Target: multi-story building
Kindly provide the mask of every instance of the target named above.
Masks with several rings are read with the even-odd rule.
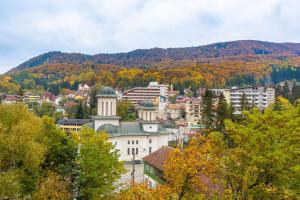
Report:
[[[236,87],[231,89],[230,92],[230,102],[233,107],[235,111],[235,115],[241,113],[241,100],[244,93],[245,95],[249,106],[254,106],[260,109],[261,110],[263,110],[275,101],[275,91],[274,87],[270,86],[251,86],[247,87]]]
[[[61,129],[67,133],[77,132],[81,130],[82,126],[86,124],[93,123],[93,120],[91,119],[61,119],[57,122],[57,126]]]
[[[160,96],[160,88],[156,87],[136,87],[126,91],[122,94],[122,99],[127,100],[128,100],[136,107],[138,106],[141,101],[150,101],[154,103],[157,102]]]
[[[200,123],[202,118],[201,115],[201,99],[197,98],[188,98],[185,103],[185,115],[188,125],[195,125]]]
[[[115,145],[115,149],[119,150],[120,160],[125,161],[141,161],[143,157],[160,148],[168,145],[168,138],[169,132],[164,128],[161,125],[157,120],[158,108],[151,101],[140,101],[138,107],[139,118],[138,121],[130,122],[121,122],[120,117],[116,115],[116,107],[117,97],[115,91],[109,87],[103,87],[97,96],[98,100],[97,107],[97,116],[93,116],[94,122],[94,127],[95,131],[105,131],[109,136],[108,141]]]

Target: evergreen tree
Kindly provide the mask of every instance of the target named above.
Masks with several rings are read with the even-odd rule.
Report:
[[[216,129],[219,131],[223,131],[225,127],[224,120],[231,117],[229,106],[226,101],[225,97],[224,96],[222,92],[218,97],[218,104],[216,110]]]
[[[240,102],[241,106],[241,111],[250,110],[250,105],[247,99],[247,97],[245,93],[243,91],[243,94],[242,94]]]
[[[282,91],[282,96],[287,99],[288,99],[289,95],[289,89],[287,81],[285,81],[284,84]]]
[[[202,116],[202,121],[204,126],[209,129],[213,129],[214,127],[214,118],[213,103],[213,94],[211,90],[206,90],[205,94],[202,101],[202,109],[203,107]]]

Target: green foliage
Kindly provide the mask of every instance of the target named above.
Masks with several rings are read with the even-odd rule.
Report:
[[[83,127],[80,133],[80,151],[78,159],[79,169],[80,173],[78,183],[79,181],[79,187],[80,199],[106,199],[111,196],[115,188],[114,182],[119,179],[121,174],[124,170],[123,163],[118,160],[118,152],[114,148],[113,144],[107,142],[107,136],[104,132],[95,133],[95,131],[87,127]]]
[[[222,92],[218,97],[218,104],[216,110],[215,109],[216,115],[216,130],[220,131],[224,131],[225,127],[225,122],[224,124],[225,119],[231,119],[233,115],[232,113],[233,111],[229,105],[228,105],[224,96]]]
[[[130,101],[124,100],[123,101],[119,101],[117,104],[117,115],[121,117],[123,121],[133,121],[137,118],[136,113],[134,106]]]
[[[241,111],[251,110],[250,109],[250,101],[249,103],[246,95],[243,91],[243,94],[242,94],[240,102],[241,106]]]
[[[96,97],[101,88],[101,85],[99,84],[97,84],[91,88],[90,97],[90,114],[92,115],[96,115],[97,113],[97,97]]]
[[[45,115],[47,116],[54,117],[55,115],[55,107],[52,103],[48,102],[44,102],[38,107],[37,111],[37,115],[41,117]]]
[[[89,109],[86,103],[87,102],[82,101],[78,101],[75,106],[71,107],[68,113],[70,119],[71,118],[81,119],[85,119],[89,118]]]
[[[203,117],[202,118],[203,124],[204,124],[206,128],[210,129],[214,129],[214,123],[215,117],[213,107],[213,96],[214,96],[212,91],[210,90],[206,90],[204,97],[203,95],[202,105],[203,109],[202,113]]]
[[[77,149],[77,144],[72,137],[65,135],[67,134],[56,127],[53,119],[47,116],[42,117],[43,123],[43,133],[44,133],[42,138],[43,144],[47,147],[47,151],[45,153],[45,157],[44,161],[41,166],[43,171],[51,171],[71,181],[74,181],[77,174],[77,167],[76,163],[77,153],[78,147]]]
[[[279,108],[275,112],[272,108],[268,108],[263,114],[256,109],[250,112],[244,112],[245,118],[240,122],[235,122],[227,121],[226,126],[226,130],[234,144],[232,148],[224,149],[224,163],[225,167],[223,172],[227,190],[229,197],[235,199],[296,199],[296,196],[299,195],[299,169],[300,119],[300,106],[293,107],[286,101],[281,101]]]

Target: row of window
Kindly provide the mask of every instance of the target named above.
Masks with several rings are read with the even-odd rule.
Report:
[[[130,155],[130,154],[133,155],[138,155],[139,151],[139,148],[130,148],[132,149],[128,148],[127,150],[127,154]],[[153,152],[152,151],[152,147],[149,147],[149,153]]]
[[[138,144],[138,140],[134,141],[133,139],[132,141],[128,140],[128,144]],[[152,139],[149,139],[149,143],[152,143]]]

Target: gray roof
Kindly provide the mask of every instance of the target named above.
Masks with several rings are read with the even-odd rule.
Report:
[[[94,122],[94,120],[92,119],[60,119],[57,123],[57,124],[66,125],[78,124],[81,125]]]
[[[116,94],[114,89],[110,87],[105,87],[105,86],[101,88],[97,96],[102,97],[116,97]]]
[[[106,131],[110,136],[110,137],[129,136],[136,136],[155,135],[168,134],[169,132],[164,128],[160,125],[158,125],[158,132],[145,132],[143,129],[141,124],[137,122],[120,122],[120,126],[115,126],[111,124],[105,124],[101,126],[96,130],[99,131]]]

